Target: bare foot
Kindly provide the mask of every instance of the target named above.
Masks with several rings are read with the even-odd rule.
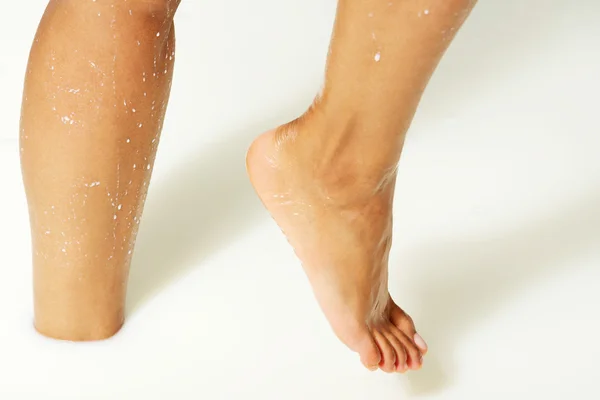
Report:
[[[324,124],[316,124],[311,116],[302,118],[262,135],[252,144],[247,156],[247,169],[253,185],[262,201],[286,236],[302,263],[320,305],[335,333],[350,349],[360,354],[361,361],[370,371],[379,368],[387,372],[404,372],[410,369],[420,369],[427,346],[416,332],[412,319],[394,303],[388,291],[388,257],[391,244],[392,226],[392,207],[395,178],[395,169],[384,169],[360,159],[357,150],[353,153],[343,141],[332,146],[317,138],[330,135]]]

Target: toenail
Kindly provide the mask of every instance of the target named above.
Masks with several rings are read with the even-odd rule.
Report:
[[[417,333],[416,333],[414,337],[415,344],[421,349],[423,350],[427,350],[427,345],[426,343],[421,336]]]
[[[372,366],[367,368],[371,371],[375,371],[380,367],[376,366]]]

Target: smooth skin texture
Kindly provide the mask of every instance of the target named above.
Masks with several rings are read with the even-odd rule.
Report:
[[[33,249],[35,328],[42,334],[53,338],[80,341],[104,339],[116,333],[123,324],[128,270],[157,147],[170,89],[174,58],[174,31],[172,18],[178,1],[90,0],[52,0],[47,7],[32,48],[26,76],[21,123],[21,155],[23,176],[29,207]]]
[[[24,93],[21,134],[22,165],[32,227],[36,329],[46,336],[69,340],[96,340],[110,337],[122,327],[128,270],[170,89],[174,52],[174,15],[178,0],[51,0],[41,24],[31,53]],[[393,302],[388,291],[388,257],[391,244],[393,195],[396,171],[405,136],[423,92],[443,54],[475,3],[471,0],[340,0],[328,63],[324,89],[307,112],[295,121],[259,136],[248,152],[247,169],[256,191],[298,254],[319,302],[336,335],[359,356],[366,367],[395,373],[420,368],[427,347],[408,315]]]
[[[322,309],[339,339],[359,355],[363,364],[372,371],[379,368],[386,372],[403,372],[420,368],[427,349],[412,320],[392,299],[388,290],[388,260],[392,239],[392,210],[396,172],[406,134],[427,83],[455,34],[467,17],[475,2],[471,0],[340,0],[330,52],[324,90],[309,110],[297,120],[264,134],[253,143],[247,158],[247,168],[253,184],[262,201],[287,237],[300,259]]]

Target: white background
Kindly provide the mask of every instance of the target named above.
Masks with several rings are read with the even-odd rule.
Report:
[[[299,265],[281,234],[257,201],[245,177],[243,153],[254,136],[303,112],[319,87],[335,8],[334,0],[276,0],[184,1],[177,16],[179,45],[173,93],[130,280],[128,323],[113,340],[92,344],[61,343],[42,338],[32,329],[28,219],[20,178],[17,137],[22,82],[30,44],[46,2],[31,0],[6,3],[0,31],[0,251],[0,399],[472,399],[600,399],[600,312],[600,110],[600,3],[596,1],[482,0],[443,61],[426,94],[408,138],[400,169],[396,206],[395,244],[391,261],[391,290],[397,301],[411,313],[431,348],[423,371],[402,376],[365,372],[356,357],[335,340],[317,306]]]

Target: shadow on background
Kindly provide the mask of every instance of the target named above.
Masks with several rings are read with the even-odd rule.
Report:
[[[593,0],[583,0],[576,6],[568,2],[549,2],[545,0],[532,0],[524,1],[516,0],[490,1],[480,0],[449,50],[442,60],[439,68],[433,77],[430,86],[425,93],[426,103],[421,109],[422,117],[435,119],[449,114],[483,95],[490,97],[489,88],[491,81],[519,75],[522,65],[537,64],[528,60],[538,58],[543,49],[554,46],[554,41],[557,36],[557,26],[561,25],[565,19],[582,17],[600,12],[600,3]],[[437,135],[437,131],[425,134]]]
[[[508,298],[521,293],[541,279],[570,265],[569,261],[600,243],[600,190],[575,199],[568,205],[547,214],[534,217],[525,225],[519,225],[507,230],[483,234],[477,238],[455,238],[420,249],[414,249],[410,267],[423,272],[415,283],[414,293],[418,293],[420,309],[419,327],[435,345],[435,351],[428,356],[427,365],[420,373],[409,375],[410,388],[414,393],[428,392],[440,389],[452,379],[452,371],[456,370],[451,359],[456,344],[475,322],[484,319],[495,310],[501,308]]]
[[[128,297],[128,314],[130,314],[146,300],[153,296],[164,287],[214,252],[258,221],[262,210],[253,189],[248,180],[245,168],[245,155],[248,147],[257,134],[274,127],[276,123],[271,124],[265,123],[260,126],[248,127],[246,134],[235,135],[235,139],[207,144],[192,158],[182,163],[171,172],[169,178],[152,190],[152,206],[145,211],[141,228],[142,232],[137,243],[129,282]]]
[[[525,290],[537,280],[557,272],[586,249],[600,242],[600,190],[573,199],[572,203],[547,215],[533,216],[527,224],[515,226],[511,230],[492,231],[477,238],[452,238],[428,245],[424,248],[411,250],[411,268],[424,272],[414,284],[420,306],[418,325],[436,349],[428,355],[426,364],[422,371],[401,378],[413,395],[422,395],[442,390],[453,382],[456,369],[451,358],[457,344],[475,322],[485,318],[503,305],[506,299]],[[450,114],[453,107],[461,107],[461,99],[477,97],[486,90],[486,82],[493,76],[508,76],[518,74],[520,65],[528,58],[535,57],[539,49],[552,46],[556,27],[566,18],[580,18],[600,14],[600,2],[580,1],[576,7],[567,2],[528,1],[508,0],[504,1],[480,1],[467,24],[443,61],[427,97],[427,109],[424,113],[425,118],[436,118],[437,114]]]
[[[429,355],[426,368],[407,377],[409,390],[415,395],[440,390],[452,381],[453,364],[449,358],[461,336],[475,321],[484,317],[502,304],[505,298],[544,274],[549,274],[585,246],[598,239],[597,228],[600,222],[600,191],[585,197],[562,210],[533,220],[526,226],[518,226],[509,231],[494,232],[476,241],[455,239],[414,250],[421,254],[412,268],[433,272],[415,284],[423,309],[419,323],[435,345],[435,352]],[[154,206],[145,213],[142,228],[145,232],[138,242],[130,280],[128,300],[130,313],[169,283],[257,221],[263,211],[246,177],[244,159],[247,147],[256,134],[271,128],[283,120],[245,129],[252,134],[205,146],[198,156],[180,165],[162,185],[153,189]],[[547,46],[555,25],[567,10],[571,12],[578,9],[567,2],[527,1],[507,0],[503,1],[481,1],[468,22],[468,27],[452,47],[435,77],[435,89],[428,94],[427,118],[435,118],[438,113],[446,114],[449,107],[460,107],[461,96],[474,96],[495,73],[517,73],[522,57],[534,57],[537,46]],[[600,7],[600,2],[579,3],[578,12],[584,15],[592,7]]]

